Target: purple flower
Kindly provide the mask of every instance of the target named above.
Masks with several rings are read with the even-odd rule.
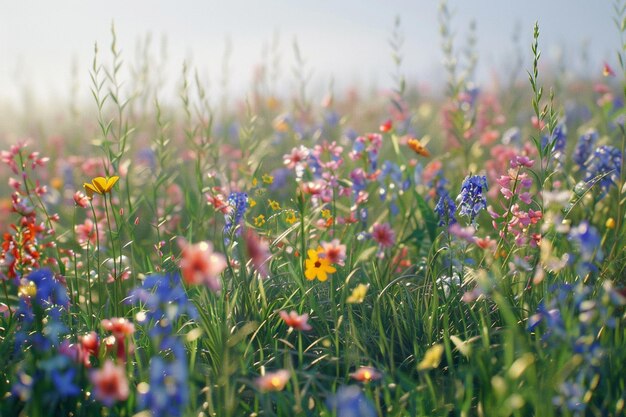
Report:
[[[468,216],[472,225],[476,227],[476,216],[482,209],[486,209],[486,200],[485,193],[488,189],[487,181],[485,176],[472,175],[466,177],[462,184],[461,191],[457,198],[457,202],[459,202],[459,214],[462,216]]]
[[[439,226],[445,226],[446,228],[453,224],[457,222],[455,214],[457,208],[455,203],[450,196],[448,192],[444,189],[445,192],[441,196],[435,208],[435,212],[439,215]]]
[[[227,200],[230,208],[229,212],[225,216],[225,224],[223,232],[224,234],[224,243],[229,245],[232,232],[235,236],[239,236],[241,232],[241,228],[239,227],[243,221],[244,215],[248,207],[248,197],[247,193],[241,192],[231,192]]]

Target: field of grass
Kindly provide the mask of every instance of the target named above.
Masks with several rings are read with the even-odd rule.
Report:
[[[402,25],[399,20],[390,36],[391,56],[398,68],[388,92],[343,94],[330,88],[319,101],[309,87],[305,60],[293,73],[300,88],[281,96],[271,66],[260,72],[248,97],[231,97],[214,106],[195,69],[183,65],[177,100],[160,100],[157,70],[147,62],[142,74],[131,71],[113,30],[110,44],[97,50],[90,70],[93,111],[30,130],[29,140],[2,131],[0,225],[3,233],[0,251],[0,416],[349,416],[626,416],[626,191],[623,155],[626,143],[626,6],[616,5],[616,35],[622,46],[613,62],[593,62],[587,79],[564,81],[558,73],[543,74],[540,27],[528,28],[527,53],[532,60],[526,80],[483,89],[472,82],[477,57],[469,51],[459,60],[446,9],[440,14],[447,81],[443,95],[427,94],[405,81],[402,65]]]

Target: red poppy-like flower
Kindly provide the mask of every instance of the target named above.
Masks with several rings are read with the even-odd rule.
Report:
[[[125,371],[123,366],[115,365],[109,358],[101,369],[92,371],[89,378],[94,386],[94,395],[97,400],[110,407],[117,401],[123,401],[127,399],[129,395],[129,386]]]

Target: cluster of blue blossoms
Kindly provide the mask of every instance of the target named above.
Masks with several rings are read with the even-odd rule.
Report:
[[[223,231],[224,237],[224,242],[227,246],[231,241],[232,235],[239,236],[241,232],[241,227],[238,227],[242,224],[244,216],[249,204],[248,195],[244,192],[231,192],[227,201],[230,208],[229,212],[225,214],[225,223]]]
[[[179,275],[152,275],[145,279],[141,286],[131,291],[128,302],[145,309],[145,322],[148,327],[148,333],[159,354],[152,357],[150,361],[150,374],[149,389],[140,395],[138,405],[139,410],[150,410],[153,417],[181,416],[188,401],[188,367],[184,345],[174,330],[178,328],[177,323],[184,316],[194,320],[198,315],[196,308],[189,300],[181,282]]]

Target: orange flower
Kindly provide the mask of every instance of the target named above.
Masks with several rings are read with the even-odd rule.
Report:
[[[419,155],[426,157],[430,157],[430,152],[422,145],[418,139],[414,138],[409,138],[407,142],[408,147],[418,154]]]
[[[367,382],[379,380],[382,376],[382,374],[374,368],[366,366],[367,367],[361,367],[356,371],[350,374],[350,377],[360,382]]]
[[[289,314],[285,311],[279,311],[280,316],[288,326],[296,330],[303,331],[308,331],[313,328],[308,324],[308,320],[309,316],[306,314],[298,315],[296,311],[291,311]]]

